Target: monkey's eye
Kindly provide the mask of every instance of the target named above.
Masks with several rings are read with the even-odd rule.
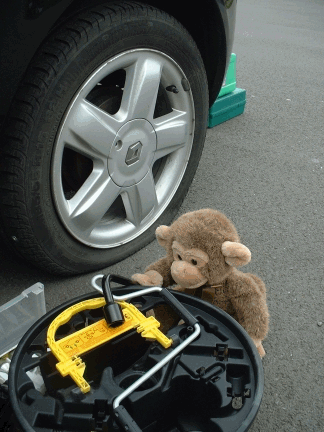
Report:
[[[193,260],[192,258],[191,263],[195,266],[198,264],[196,260],[194,259]]]
[[[178,254],[177,253],[177,258],[180,260],[182,260],[182,257]]]

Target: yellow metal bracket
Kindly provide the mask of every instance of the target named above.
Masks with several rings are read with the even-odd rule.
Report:
[[[87,352],[132,329],[136,328],[138,333],[143,337],[149,340],[156,340],[165,348],[169,348],[173,341],[162,333],[158,328],[161,324],[155,318],[151,316],[147,318],[133,305],[124,301],[118,301],[122,309],[125,321],[122,325],[113,328],[108,326],[106,320],[103,319],[57,341],[55,339],[55,335],[58,328],[66,323],[76,314],[84,310],[93,309],[103,307],[106,303],[104,298],[97,298],[84,301],[71,306],[55,318],[49,326],[47,334],[47,344],[58,361],[56,367],[63,377],[69,375],[79,387],[84,394],[90,391],[90,386],[83,376],[85,371],[86,365],[79,356]]]

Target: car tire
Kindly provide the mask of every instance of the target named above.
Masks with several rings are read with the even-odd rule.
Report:
[[[186,29],[170,15],[153,7],[135,2],[108,2],[80,12],[53,30],[36,53],[21,82],[5,122],[0,163],[0,220],[5,241],[22,258],[53,274],[70,275],[94,271],[121,261],[153,240],[156,227],[161,224],[169,224],[176,215],[192,181],[200,159],[205,139],[208,115],[208,87],[204,64],[196,44]]]

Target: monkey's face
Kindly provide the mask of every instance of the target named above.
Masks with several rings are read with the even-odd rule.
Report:
[[[174,260],[171,266],[171,273],[172,277],[176,283],[185,288],[197,288],[205,284],[208,280],[204,273],[207,274],[207,267],[209,260],[208,254],[199,249],[187,249],[177,242],[175,240],[172,245],[173,256]]]
[[[239,238],[234,226],[225,216],[219,212],[208,209],[193,212],[183,215],[169,227],[162,225],[156,229],[156,236],[159,243],[166,251],[168,256],[168,262],[171,262],[171,274],[174,281],[182,287],[195,289],[207,283],[212,285],[222,283],[229,274],[233,271],[233,267],[237,267],[247,264],[251,258],[251,254],[248,248],[239,242]]]

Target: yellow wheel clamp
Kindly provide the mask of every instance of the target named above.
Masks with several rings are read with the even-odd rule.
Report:
[[[169,348],[173,341],[164,335],[158,328],[160,324],[155,318],[151,316],[147,318],[133,305],[124,301],[119,301],[125,320],[123,324],[117,327],[108,327],[106,320],[103,319],[57,341],[55,339],[55,335],[58,328],[69,321],[73,315],[85,310],[103,307],[106,303],[105,298],[96,298],[81,302],[72,306],[67,309],[53,320],[48,329],[47,336],[47,343],[52,352],[59,362],[55,365],[57,369],[63,377],[70,375],[84,394],[90,391],[90,385],[83,377],[86,365],[79,356],[87,352],[132,329],[136,328],[138,333],[143,337],[149,340],[156,340],[165,348]]]

